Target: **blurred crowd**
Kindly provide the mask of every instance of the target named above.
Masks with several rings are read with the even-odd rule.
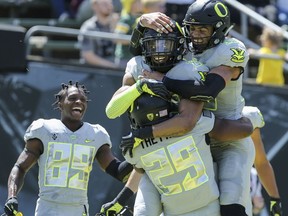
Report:
[[[81,33],[78,38],[80,49],[79,57],[81,63],[114,69],[121,68],[125,68],[127,62],[132,56],[128,49],[128,40],[113,40],[102,38],[96,40],[90,37],[86,37],[85,33],[89,31],[97,31],[131,35],[132,31],[136,25],[141,14],[155,12],[163,12],[181,24],[187,7],[196,0],[14,0],[9,3],[13,2],[17,5],[39,2],[45,2],[49,7],[48,18],[55,19],[62,23],[66,20],[74,20]],[[285,0],[255,0],[253,1],[243,0],[238,1],[243,3],[254,11],[263,16],[272,22],[287,30],[288,24],[288,5]],[[287,40],[271,30],[270,35],[274,35],[272,40],[277,40],[277,46],[269,47],[265,49],[264,54],[276,54],[281,56],[281,63],[274,59],[270,60],[277,63],[280,76],[276,84],[281,86],[285,81],[283,75],[283,66],[287,58]],[[264,30],[262,26],[252,19],[248,19],[248,38],[263,48],[267,43],[264,46],[264,40],[262,34]],[[266,71],[272,69],[262,62],[257,60],[257,65],[258,69],[257,76],[257,83],[262,84],[267,80],[265,77]],[[235,24],[234,29],[239,32],[241,28],[241,13],[230,5],[231,17],[231,21]],[[22,10],[22,14],[18,16],[34,18],[36,15]],[[263,53],[263,49],[261,50],[249,49],[251,55],[255,55]],[[19,12],[22,7],[18,7]],[[14,15],[16,10],[14,7]]]

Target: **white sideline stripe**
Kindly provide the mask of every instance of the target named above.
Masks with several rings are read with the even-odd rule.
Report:
[[[268,160],[272,160],[275,156],[281,149],[286,143],[288,140],[288,130],[282,137],[270,150],[267,154],[267,156]]]

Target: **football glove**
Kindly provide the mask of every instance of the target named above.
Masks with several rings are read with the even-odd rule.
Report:
[[[253,129],[257,128],[261,128],[264,127],[265,123],[265,122],[260,110],[256,107],[250,106],[245,106],[242,111],[242,115],[250,120],[253,126]]]
[[[169,90],[164,86],[163,82],[151,79],[142,78],[136,82],[136,87],[140,94],[141,93],[146,92],[146,93],[163,98],[165,100],[170,100],[171,98],[171,94]]]
[[[100,213],[105,213],[106,216],[115,216],[119,213],[125,208],[124,206],[128,199],[134,195],[134,193],[130,188],[126,187],[124,187],[119,193],[115,199],[111,202],[102,205]]]
[[[11,197],[9,198],[8,198],[5,204],[4,209],[5,212],[7,216],[13,216],[17,214],[18,212],[18,204],[17,197]]]
[[[108,203],[102,205],[100,213],[104,213],[107,216],[115,216],[119,213],[121,212],[121,211],[124,207],[120,204],[117,202],[116,202],[113,200],[112,202],[108,202]]]
[[[133,148],[139,145],[142,141],[142,139],[135,137],[132,132],[129,135],[125,136],[123,136],[120,144],[120,147],[122,151],[123,156],[125,156],[128,151],[129,153],[129,155],[132,159],[133,155]]]
[[[282,207],[280,198],[270,198],[270,206],[269,213],[270,211],[270,216],[282,216]]]
[[[131,133],[129,135],[125,136],[123,136],[120,145],[120,147],[122,151],[123,156],[125,156],[128,151],[131,158],[133,157],[133,148],[137,147],[143,140],[144,139],[153,137],[153,131],[152,126],[148,126],[146,127],[137,129],[133,129]]]

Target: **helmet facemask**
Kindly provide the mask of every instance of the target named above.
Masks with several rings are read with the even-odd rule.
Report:
[[[194,25],[203,26],[208,25],[213,27],[213,32],[211,36],[209,41],[206,46],[202,45],[198,45],[194,44],[194,50],[196,53],[200,53],[219,44],[224,40],[226,36],[233,26],[230,25],[230,14],[229,10],[226,5],[222,2],[218,0],[205,0],[201,1],[197,1],[191,4],[187,12],[183,23],[186,37],[191,37],[190,30],[191,26],[196,26]],[[196,38],[190,38],[190,42]]]
[[[190,51],[194,52],[195,54],[200,53],[201,53],[207,49],[209,48],[209,46],[211,39],[215,33],[213,29],[213,31],[211,34],[204,37],[199,35],[195,36],[190,32],[194,30],[191,30],[191,28],[196,25],[185,25],[184,27],[185,31],[185,35],[186,39],[190,46],[189,47]]]
[[[164,33],[158,33],[150,28],[147,32],[144,32],[144,36],[141,42],[142,48],[142,54],[145,62],[152,70],[164,73],[168,72],[174,65],[183,59],[183,55],[187,52],[186,51],[185,39],[181,32],[174,32],[166,34]]]

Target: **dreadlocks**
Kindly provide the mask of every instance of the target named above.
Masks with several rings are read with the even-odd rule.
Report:
[[[55,95],[56,100],[52,105],[52,106],[56,106],[58,103],[59,102],[64,98],[67,93],[68,89],[72,87],[75,87],[81,91],[83,91],[86,96],[90,93],[89,92],[84,85],[80,85],[79,82],[76,81],[73,85],[73,82],[71,81],[69,81],[68,84],[62,83],[61,85],[62,89],[56,94]],[[59,107],[55,108],[55,109],[59,109],[57,108]],[[87,101],[89,101],[88,99]]]

